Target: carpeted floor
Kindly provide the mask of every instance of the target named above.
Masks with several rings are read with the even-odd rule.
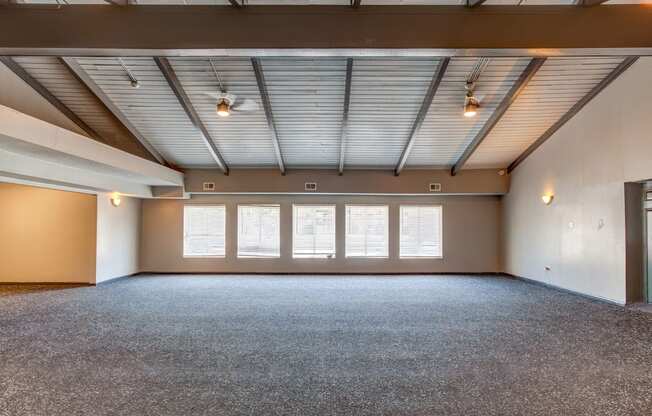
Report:
[[[120,280],[103,286],[69,288],[0,286],[0,416],[146,415],[430,415],[647,415],[652,415],[652,315],[597,302],[523,282],[499,277],[429,276],[378,277],[148,276]]]

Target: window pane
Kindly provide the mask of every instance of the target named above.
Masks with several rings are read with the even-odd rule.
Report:
[[[238,205],[238,257],[280,257],[280,207],[277,205]]]
[[[184,206],[184,239],[183,256],[225,256],[225,206]]]
[[[374,206],[346,205],[346,257],[388,257],[388,206]]]
[[[331,258],[335,257],[336,248],[335,235],[335,206],[321,206],[293,205],[293,257],[298,258]]]
[[[441,206],[400,206],[400,257],[442,257],[442,247]]]

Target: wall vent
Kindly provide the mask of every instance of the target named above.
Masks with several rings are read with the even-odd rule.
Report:
[[[316,191],[317,189],[317,183],[311,182],[306,182],[304,185],[304,190],[307,191]]]
[[[441,192],[441,184],[439,183],[430,183],[429,186],[429,192]]]
[[[203,182],[203,191],[206,192],[210,192],[215,191],[215,183],[213,182]]]

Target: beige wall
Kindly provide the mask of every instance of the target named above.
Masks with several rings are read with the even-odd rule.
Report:
[[[95,279],[96,197],[92,195],[17,185],[0,183],[0,282],[46,282],[93,283]]]
[[[121,203],[117,208],[110,203],[110,194],[98,194],[97,199],[97,262],[95,283],[99,283],[113,278],[122,277],[139,272],[139,252],[141,221],[141,199],[121,197]]]
[[[143,224],[141,244],[141,267],[143,271],[158,272],[263,272],[299,273],[322,272],[353,273],[444,272],[496,272],[501,270],[500,251],[500,198],[493,196],[390,197],[350,196],[292,196],[288,195],[242,196],[200,196],[187,201],[173,200],[143,200]],[[344,254],[344,203],[387,203],[390,207],[390,259],[345,259]],[[292,202],[337,204],[337,259],[291,259]],[[281,259],[236,259],[237,203],[281,203]],[[398,206],[403,203],[441,204],[443,208],[443,259],[398,259]],[[183,237],[183,204],[225,204],[227,209],[226,259],[191,259],[182,257]]]
[[[192,169],[185,172],[185,188],[187,192],[202,192],[203,182],[214,182],[216,186],[215,192],[235,193],[252,192],[262,192],[297,193],[304,192],[305,182],[317,182],[317,193],[390,194],[418,194],[429,193],[429,183],[441,183],[441,193],[468,194],[505,194],[509,187],[509,176],[499,174],[499,169],[464,170],[455,176],[451,176],[449,169],[430,170],[420,169],[406,169],[399,176],[395,176],[391,170],[346,170],[343,176],[335,170],[290,170],[283,176],[278,169],[235,169],[227,176],[217,169]]]
[[[649,104],[652,100],[651,76],[652,72],[652,58],[641,58],[535,152],[511,174],[511,190],[504,199],[505,245],[505,270],[510,273],[623,304],[626,298],[626,257],[625,182],[652,179],[652,118],[649,113]],[[550,206],[542,205],[540,197],[545,192],[552,192],[556,196]]]

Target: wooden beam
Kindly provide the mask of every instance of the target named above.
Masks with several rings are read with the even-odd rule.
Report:
[[[474,138],[464,151],[451,170],[451,175],[456,175],[471,156],[500,120],[511,105],[517,98],[544,63],[546,58],[533,58],[514,84]]]
[[[31,87],[36,92],[74,123],[90,137],[106,144],[108,142],[103,138],[92,128],[87,124],[55,96],[44,86],[32,76],[14,60],[10,57],[0,57],[0,61],[9,69]]]
[[[340,153],[338,169],[339,175],[343,175],[346,146],[346,138],[348,126],[348,119],[350,103],[351,90],[352,82],[353,60],[352,58],[348,58],[347,63],[345,83],[345,93],[343,107],[343,111],[342,124],[340,134]]]
[[[434,73],[431,82],[421,105],[420,109],[412,126],[408,141],[401,155],[398,163],[394,171],[394,175],[398,176],[403,169],[406,163],[422,124],[427,114],[438,89],[442,81],[449,64],[451,58],[443,58],[439,63],[437,69]]]
[[[536,140],[515,160],[509,165],[507,170],[509,174],[530,155],[564,125],[571,119],[594,98],[632,65],[637,61],[638,57],[627,57],[610,73],[598,84],[592,89],[579,101],[572,107],[556,122],[548,129]]]
[[[605,7],[531,6],[486,6],[471,8],[460,6],[365,6],[357,9],[338,6],[250,6],[239,8],[228,6],[205,6],[107,7],[103,5],[70,5],[54,10],[40,5],[24,4],[0,8],[0,55],[109,56],[271,56],[463,56],[559,56],[616,55],[627,56],[652,54],[652,37],[650,31],[652,8],[641,5],[612,5]],[[225,36],[244,32],[247,36]]]
[[[226,176],[229,174],[229,169],[226,163],[222,157],[213,139],[197,113],[170,63],[167,58],[155,57],[154,59],[157,65],[163,74],[170,87],[176,96],[180,104],[194,126],[198,129],[207,148],[212,157]]]
[[[61,61],[77,78],[85,86],[97,97],[114,117],[121,122],[124,127],[141,143],[158,162],[165,165],[170,165],[160,154],[147,140],[112,101],[92,79],[77,62],[75,58],[67,57],[61,57]]]
[[[257,58],[252,58],[251,61],[255,74],[259,91],[264,109],[267,122],[271,134],[272,142],[279,168],[282,174],[285,175],[286,171],[285,165],[276,128],[272,109],[261,64]]]

